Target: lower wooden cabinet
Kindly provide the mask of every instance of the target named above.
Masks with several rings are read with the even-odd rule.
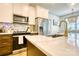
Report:
[[[45,54],[36,47],[31,43],[28,41],[27,42],[27,56],[47,56]]]
[[[5,47],[1,47],[0,50],[0,54],[1,56],[4,55],[12,53],[11,47],[9,46],[3,46]]]
[[[0,56],[6,55],[12,53],[13,48],[12,50],[12,48],[13,42],[11,41],[13,41],[12,36],[13,35],[7,34],[8,35],[3,34],[5,35],[0,35]]]

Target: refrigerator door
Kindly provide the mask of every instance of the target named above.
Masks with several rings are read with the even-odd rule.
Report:
[[[42,24],[43,28],[43,34],[46,35],[48,34],[48,20],[44,20]]]

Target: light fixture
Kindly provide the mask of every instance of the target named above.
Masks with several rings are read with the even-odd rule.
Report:
[[[71,3],[71,6],[74,6],[75,4],[76,3]]]
[[[72,3],[70,4],[70,8],[72,12],[73,15],[75,4],[76,3]]]
[[[69,6],[70,9],[73,9],[76,3],[70,3]]]

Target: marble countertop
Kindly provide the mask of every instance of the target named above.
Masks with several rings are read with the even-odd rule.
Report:
[[[3,35],[12,34],[14,33],[0,33],[0,35]]]
[[[68,45],[67,40],[67,38],[63,37],[65,36],[55,38],[43,36],[44,35],[28,35],[24,36],[26,37],[28,41],[29,41],[40,50],[48,56],[78,56],[79,54],[79,49],[75,47]]]

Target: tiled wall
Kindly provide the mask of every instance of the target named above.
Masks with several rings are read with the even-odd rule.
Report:
[[[13,26],[14,30],[15,31],[26,31],[27,29],[27,25],[21,24],[14,24],[14,28]]]
[[[26,31],[27,29],[27,25],[19,24],[6,23],[0,23],[0,29],[6,30],[4,31],[7,32],[8,30],[11,31]]]
[[[4,30],[5,32],[12,31],[13,31],[13,24],[11,23],[0,23],[0,29]]]

